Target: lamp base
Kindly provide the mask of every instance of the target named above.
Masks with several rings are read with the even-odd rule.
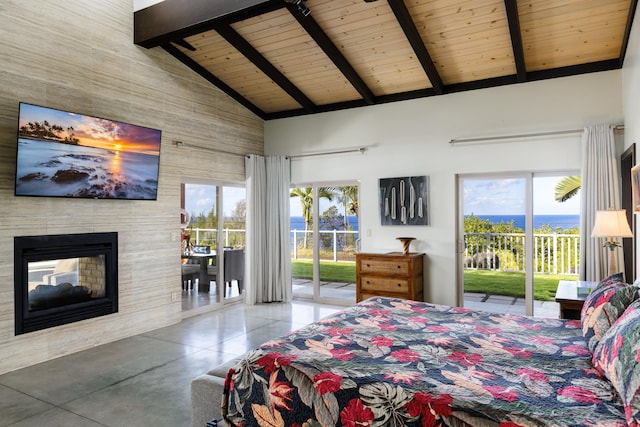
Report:
[[[613,247],[608,248],[610,249],[609,263],[608,270],[608,275],[610,276],[614,274],[618,273],[618,267],[616,253],[616,247],[611,246]]]

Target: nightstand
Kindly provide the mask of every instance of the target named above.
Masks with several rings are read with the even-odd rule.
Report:
[[[588,295],[598,284],[598,282],[592,281],[559,281],[555,297],[555,301],[560,304],[560,319],[574,319],[579,320],[583,304]]]

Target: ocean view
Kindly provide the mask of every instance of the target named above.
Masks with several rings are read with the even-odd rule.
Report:
[[[580,215],[534,215],[533,221],[535,230],[544,225],[549,225],[554,230],[559,227],[564,230],[575,228],[579,228],[580,224]],[[524,230],[525,226],[525,215],[476,215],[476,217],[484,220],[488,220],[492,223],[496,224],[513,221],[516,228],[520,228]]]
[[[290,230],[296,230],[301,231],[305,229],[305,221],[303,216],[290,216]],[[358,231],[358,220],[357,216],[353,215],[349,215],[347,218],[349,230]],[[320,226],[320,229],[332,229],[334,228],[329,228]]]
[[[580,227],[580,215],[534,215],[534,230],[544,225],[549,225],[554,230],[559,227],[564,230]],[[481,219],[485,219],[495,224],[502,222],[509,222],[513,220],[515,227],[520,228],[524,230],[525,226],[525,215],[475,215]],[[291,230],[304,230],[305,226],[304,217],[300,216],[291,216]],[[348,224],[354,231],[358,230],[357,216],[348,216]],[[398,228],[403,229],[400,225]]]

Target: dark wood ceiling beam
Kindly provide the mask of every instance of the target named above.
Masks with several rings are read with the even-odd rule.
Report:
[[[286,3],[287,8],[305,30],[351,84],[368,105],[375,104],[375,96],[370,89],[358,74],[342,53],[336,46],[313,18],[311,14],[305,17],[295,4]]]
[[[162,48],[192,70],[214,85],[245,107],[264,120],[267,118],[265,112],[260,109],[214,75],[176,47],[170,44],[166,44],[162,46]]]
[[[284,7],[283,0],[166,0],[138,11],[134,12],[134,43],[147,48],[161,46],[171,41],[212,29],[216,23],[225,22],[232,22],[261,14]]]
[[[527,72],[527,81],[533,81],[572,76],[581,74],[619,69],[618,59],[607,60],[546,70]],[[447,94],[510,85],[518,83],[518,76],[514,74],[505,76],[448,85],[444,88]],[[438,95],[433,88],[380,96],[376,98],[376,104],[380,104],[429,97]],[[367,106],[361,101],[351,101],[318,106],[318,112],[327,112]],[[265,120],[277,119],[305,115],[304,110],[299,109],[266,114]]]
[[[196,48],[185,40],[183,39],[177,39],[172,42],[192,52],[197,50]]]
[[[636,12],[637,8],[637,0],[632,0],[630,5],[629,14],[628,12],[626,27],[621,46],[621,50],[619,56],[619,67],[622,68],[624,61],[626,53],[630,35],[632,26]]]
[[[566,77],[582,74],[620,69],[619,62],[617,58],[616,59],[606,60],[588,63],[562,67],[546,70],[533,71],[527,73],[527,80],[532,81]]]
[[[403,0],[387,0],[416,55],[432,85],[433,89],[436,94],[444,94],[444,84],[421,37],[411,16]]]
[[[283,89],[307,111],[311,113],[315,112],[316,107],[314,103],[283,74],[236,31],[230,26],[224,25],[222,26],[216,26],[215,30],[251,62]]]
[[[504,0],[507,15],[507,19],[510,32],[512,48],[514,56],[514,60],[516,68],[516,73],[518,82],[525,82],[527,77],[523,45],[520,24],[517,2],[517,0]]]

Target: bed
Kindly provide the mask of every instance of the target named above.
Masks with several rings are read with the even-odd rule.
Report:
[[[600,328],[595,320],[585,326],[582,321],[539,318],[493,313],[392,298],[377,297],[366,300],[278,339],[267,342],[248,354],[227,372],[221,412],[228,424],[235,426],[499,426],[637,426],[638,416],[639,349],[640,301],[625,304],[624,310],[617,310],[616,319],[631,318],[618,333],[634,336],[633,341],[620,345],[620,337],[608,337],[619,322],[612,322],[608,328]],[[624,374],[630,374],[630,397],[617,383]],[[586,318],[594,312],[593,306],[603,305],[601,297],[584,309]],[[629,372],[620,372],[622,358],[625,362]],[[625,350],[626,357],[611,353]],[[585,330],[594,335],[585,338]],[[594,366],[594,353],[599,357]]]

